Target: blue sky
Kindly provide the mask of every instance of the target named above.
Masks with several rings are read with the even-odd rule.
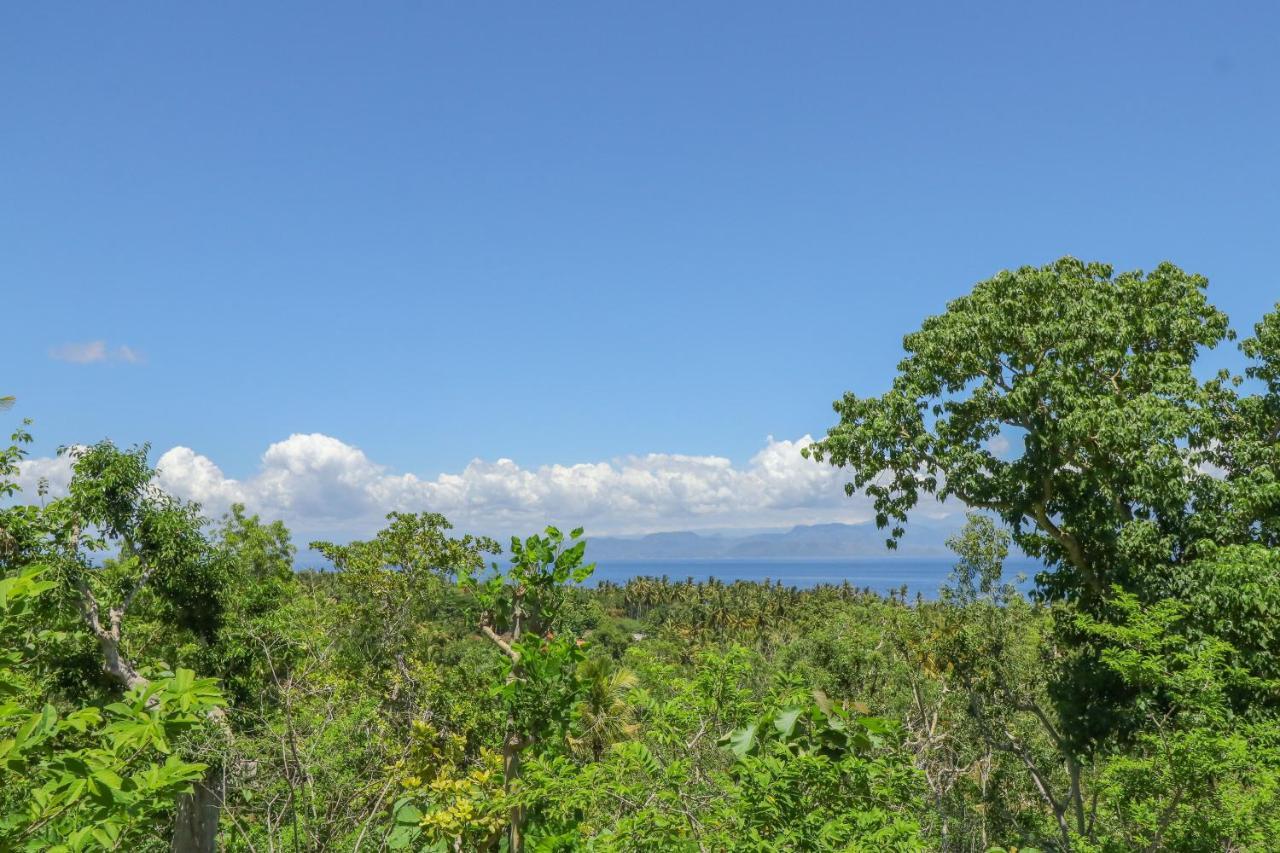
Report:
[[[229,478],[253,477],[268,446],[298,432],[332,437],[392,471],[432,478],[480,460],[514,459],[524,470],[656,453],[725,457],[742,470],[771,436],[790,441],[831,424],[830,401],[846,389],[872,394],[887,385],[904,332],[994,270],[1071,254],[1131,269],[1168,259],[1210,276],[1212,299],[1245,327],[1280,297],[1274,255],[1280,232],[1280,7],[1270,3],[880,4],[343,4],[8,4],[0,19],[0,262],[6,359],[3,386],[37,422],[38,451],[99,438],[192,448]]]

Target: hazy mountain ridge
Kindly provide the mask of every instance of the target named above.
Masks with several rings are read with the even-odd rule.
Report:
[[[738,535],[730,534],[701,534],[690,531],[659,532],[636,537],[592,537],[587,548],[590,559],[597,561],[619,560],[694,559],[809,558],[920,556],[946,556],[949,552],[945,545],[945,539],[958,529],[958,523],[939,522],[914,524],[896,552],[886,548],[887,531],[877,529],[873,523],[855,524],[831,523],[795,526],[788,530]]]

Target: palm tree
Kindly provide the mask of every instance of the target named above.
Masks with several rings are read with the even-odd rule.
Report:
[[[634,736],[640,727],[632,721],[634,708],[628,703],[628,695],[638,682],[637,674],[625,668],[616,667],[609,657],[594,657],[582,662],[579,667],[579,674],[587,683],[586,695],[575,708],[576,716],[574,728],[578,735],[568,737],[571,748],[580,755],[599,761],[608,747],[617,742]]]

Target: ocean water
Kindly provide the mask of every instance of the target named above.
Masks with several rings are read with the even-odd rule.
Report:
[[[739,580],[756,582],[779,581],[788,586],[807,588],[825,584],[840,585],[846,581],[858,588],[869,588],[882,594],[907,586],[909,597],[921,592],[927,598],[934,598],[954,567],[955,557],[892,557],[658,560],[615,560],[599,562],[588,586],[606,580],[621,584],[636,576],[668,577],[672,581],[717,579],[727,583]],[[1007,560],[1005,568],[1006,581],[1015,582],[1018,572],[1026,573],[1027,580],[1018,586],[1025,591],[1030,588],[1039,563],[1024,558]]]

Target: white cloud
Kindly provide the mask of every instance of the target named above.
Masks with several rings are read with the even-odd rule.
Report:
[[[109,361],[115,361],[136,364],[142,363],[144,359],[140,352],[130,346],[122,345],[110,349],[102,339],[88,342],[65,344],[49,349],[49,357],[55,360],[76,364],[88,364]]]
[[[47,485],[49,494],[56,496],[65,494],[72,475],[72,459],[67,455],[56,457],[45,457],[29,459],[20,463],[18,475],[16,481],[21,490],[21,497],[27,502],[36,502],[41,484]]]
[[[530,532],[550,523],[566,526],[584,525],[594,535],[680,529],[779,527],[802,523],[866,521],[873,517],[868,500],[843,495],[847,473],[803,458],[799,450],[811,441],[808,435],[795,440],[767,439],[762,449],[741,466],[724,457],[653,453],[604,461],[525,468],[511,459],[473,460],[461,471],[428,478],[393,471],[367,457],[361,449],[324,434],[296,434],[267,448],[257,472],[243,480],[227,477],[214,461],[187,447],[174,447],[158,458],[159,484],[171,493],[202,503],[208,515],[217,515],[237,501],[266,517],[283,519],[304,543],[308,537],[340,538],[370,534],[389,510],[442,512],[461,529],[498,535]],[[58,482],[65,484],[65,460],[30,460],[24,463],[23,482],[30,479],[27,469],[58,470]],[[935,516],[944,509],[931,502],[920,511]]]
[[[105,341],[98,340],[84,343],[69,343],[51,349],[48,355],[55,360],[79,364],[87,364],[107,360],[107,351]]]

